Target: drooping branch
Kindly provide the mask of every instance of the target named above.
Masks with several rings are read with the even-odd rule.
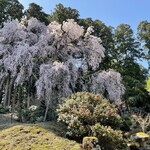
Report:
[[[99,65],[104,57],[104,53],[105,49],[102,45],[101,39],[95,36],[91,35],[93,28],[89,27],[86,31],[73,20],[68,20],[62,24],[57,23],[53,22],[46,26],[34,18],[30,18],[32,19],[19,21],[15,20],[5,23],[3,28],[0,31],[0,52],[1,56],[0,61],[0,67],[3,68],[0,72],[1,74],[5,74],[5,79],[8,75],[7,72],[10,72],[10,76],[7,81],[5,88],[5,104],[10,103],[11,93],[12,86],[14,91],[18,91],[17,96],[18,96],[17,100],[26,101],[28,107],[29,107],[31,98],[35,93],[34,87],[36,86],[36,94],[40,101],[44,101],[47,106],[44,119],[46,119],[48,111],[55,111],[57,104],[61,102],[62,98],[67,96],[72,93],[78,91],[88,91],[90,90],[97,93],[104,93],[104,89],[107,90],[109,96],[112,101],[120,100],[124,90],[124,87],[121,83],[121,79],[120,74],[112,71],[107,72],[103,72],[99,69]],[[11,80],[15,78],[15,82]],[[30,81],[31,77],[34,81]],[[102,72],[98,74],[97,71]],[[9,96],[7,95],[9,90]],[[16,101],[14,99],[13,103]],[[18,88],[19,90],[15,90]]]

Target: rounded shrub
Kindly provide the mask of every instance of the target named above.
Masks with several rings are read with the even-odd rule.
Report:
[[[65,103],[64,103],[57,109],[58,115],[58,120],[63,122],[67,125],[68,129],[67,135],[76,139],[80,139],[81,140],[84,136],[91,135],[92,133],[91,127],[97,123],[99,123],[102,125],[106,126],[110,126],[114,129],[115,129],[119,128],[122,122],[121,116],[118,113],[118,111],[116,107],[115,109],[115,105],[109,103],[109,101],[105,99],[102,95],[96,95],[92,93],[84,92],[79,92],[75,94],[72,94],[70,97],[66,98]]]

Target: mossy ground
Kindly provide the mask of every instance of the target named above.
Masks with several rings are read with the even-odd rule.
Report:
[[[74,141],[69,140],[64,137],[63,137],[65,129],[62,125],[56,122],[44,122],[46,123],[30,124],[21,124],[17,125],[16,123],[14,124],[6,124],[3,127],[1,122],[0,127],[1,125],[0,132],[0,150],[78,150],[79,148],[79,144]],[[3,118],[0,118],[0,122],[1,120]],[[2,129],[2,127],[6,128],[4,129]]]

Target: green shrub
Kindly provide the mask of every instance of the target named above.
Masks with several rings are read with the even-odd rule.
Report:
[[[124,139],[121,131],[119,130],[115,130],[113,129],[109,126],[104,126],[98,123],[93,126],[92,127],[92,131],[93,135],[97,137],[99,139],[99,143],[101,147],[102,147],[106,150],[114,150],[119,149],[121,150],[126,148],[124,147],[127,147],[125,139]]]
[[[32,105],[28,108],[19,108],[17,111],[18,120],[21,122],[28,122],[32,123],[36,121],[43,121],[43,119],[41,118],[43,118],[40,113],[40,108],[34,105]]]
[[[133,123],[132,124],[132,119],[129,117],[125,117],[124,116],[123,121],[121,128],[119,128],[123,131],[128,132],[132,129],[130,129]]]
[[[2,114],[10,112],[10,110],[9,106],[3,106],[1,103],[0,105],[0,114]]]
[[[81,140],[84,136],[91,135],[91,126],[96,125],[94,124],[99,123],[105,126],[110,126],[114,129],[115,129],[119,128],[122,122],[122,120],[119,114],[118,115],[118,111],[115,107],[115,106],[109,103],[108,100],[104,99],[102,95],[96,95],[91,93],[85,92],[79,92],[75,94],[74,94],[67,98],[64,104],[60,105],[59,109],[57,110],[58,114],[58,120],[63,122],[68,126],[68,130],[67,135],[71,136],[69,137],[77,138]]]

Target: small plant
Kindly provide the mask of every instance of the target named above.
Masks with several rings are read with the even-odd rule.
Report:
[[[101,149],[98,142],[98,138],[94,137],[84,137],[82,143],[82,149],[85,150],[94,150],[92,149],[97,150],[101,150]]]
[[[140,112],[138,115],[134,114],[133,116],[132,114],[132,118],[138,123],[142,130],[142,132],[146,132],[146,130],[150,125],[150,114],[148,114],[145,116],[143,116]]]
[[[104,99],[102,95],[96,95],[91,93],[85,92],[79,92],[75,94],[74,94],[67,98],[64,104],[60,105],[59,109],[57,110],[58,114],[58,121],[62,121],[63,122],[67,125],[68,129],[67,135],[70,137],[74,137],[73,138],[82,140],[83,137],[89,135],[93,134],[92,133],[91,127],[97,123],[99,123],[105,126],[110,126],[114,129],[115,129],[119,128],[122,123],[122,120],[119,114],[118,115],[118,111],[115,107],[115,106],[109,103],[108,100]]]
[[[137,134],[136,132],[135,138],[137,142],[138,142],[140,147],[145,146],[146,143],[149,139],[149,135],[143,132],[138,132]]]

